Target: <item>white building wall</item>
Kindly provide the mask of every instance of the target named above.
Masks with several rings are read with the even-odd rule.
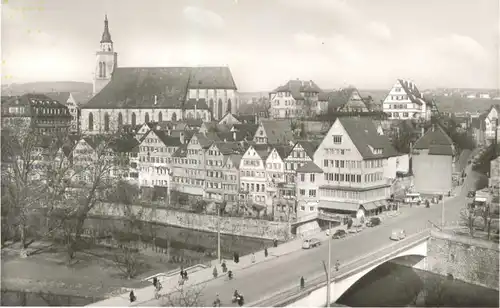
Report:
[[[264,162],[259,155],[254,149],[253,147],[249,147],[243,156],[240,165],[240,189],[246,192],[248,200],[263,206],[267,206],[267,196],[266,183],[267,185],[266,172]],[[258,191],[256,190],[258,185]]]

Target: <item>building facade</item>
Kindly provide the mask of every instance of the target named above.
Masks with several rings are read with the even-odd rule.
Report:
[[[361,216],[376,212],[380,207],[384,207],[390,195],[390,186],[384,175],[384,170],[387,166],[389,157],[397,156],[397,153],[386,136],[378,134],[375,126],[370,119],[362,118],[338,118],[333,125],[314,154],[314,163],[323,170],[323,176],[318,180],[319,190],[319,207],[322,211],[341,214]]]
[[[412,166],[414,177],[414,188],[415,192],[434,195],[437,194],[448,194],[453,189],[453,177],[455,150],[451,139],[439,125],[435,125],[424,134],[421,138],[416,141],[411,153],[412,159]]]
[[[362,97],[357,89],[353,87],[348,87],[350,88],[343,89],[333,92],[326,92],[320,93],[318,99],[318,103],[317,114],[326,114],[329,110],[333,113],[338,113],[369,112],[370,108]]]
[[[297,80],[289,80],[286,84],[277,88],[269,94],[270,106],[270,116],[274,119],[297,118],[309,116],[316,112],[315,107],[318,100],[318,94],[322,92],[322,91],[312,80],[308,81]]]
[[[87,133],[102,133],[116,130],[123,125],[134,125],[155,121],[160,122],[166,120],[174,121],[191,118],[197,118],[209,122],[212,118],[219,120],[228,112],[236,112],[238,108],[237,89],[231,73],[228,67],[198,67],[126,68],[117,66],[117,54],[114,50],[109,30],[108,21],[106,16],[104,30],[100,44],[100,48],[96,56],[96,64],[94,80],[94,96],[81,110],[81,116],[82,132]]]
[[[270,146],[264,145],[250,145],[245,152],[242,157],[239,168],[240,172],[240,197],[246,202],[248,206],[253,206],[256,210],[260,212],[263,210],[273,210],[270,206],[268,207],[270,199],[267,194],[266,187],[267,182],[266,173],[266,168],[265,163],[271,150]]]
[[[413,82],[399,79],[393,86],[383,102],[383,111],[388,115],[390,119],[422,119],[428,121],[431,117],[433,109],[433,103],[427,101]]]
[[[71,125],[71,115],[67,106],[43,94],[26,94],[19,97],[14,97],[1,104],[1,111],[2,115],[1,119],[3,128],[25,131],[33,131],[44,134],[67,133]]]

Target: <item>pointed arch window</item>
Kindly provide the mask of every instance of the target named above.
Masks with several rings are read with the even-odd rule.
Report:
[[[134,111],[131,116],[131,124],[134,128],[136,125],[136,115]]]
[[[102,62],[103,72],[103,73],[102,77],[106,77],[106,67],[105,62]]]
[[[149,113],[146,112],[144,119],[145,124],[146,123],[149,123],[150,119],[149,117]]]
[[[158,122],[162,122],[163,118],[161,110],[158,115]]]
[[[209,106],[210,112],[214,113],[213,112],[215,111],[214,106],[214,100],[211,98],[209,102]]]
[[[172,116],[171,120],[172,118],[172,121],[177,121],[177,116],[175,112],[173,112]]]
[[[118,117],[118,127],[120,130],[123,126],[123,117],[121,112],[119,112]]]
[[[94,123],[93,124],[94,120],[93,122],[93,116],[92,112],[90,112],[88,118],[88,129],[89,131],[93,131]]]
[[[219,99],[218,102],[217,115],[217,119],[220,119],[222,117],[223,113],[223,104],[222,99]]]
[[[104,129],[107,133],[109,131],[110,127],[110,118],[108,113],[106,112],[104,116]]]
[[[99,65],[98,72],[98,77],[102,77],[102,71],[103,71],[102,67],[102,63],[101,61],[97,64]]]
[[[231,99],[228,99],[227,111],[228,113],[232,113],[232,104]]]

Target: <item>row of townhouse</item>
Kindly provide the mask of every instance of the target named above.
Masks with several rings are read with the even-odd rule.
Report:
[[[494,143],[496,137],[497,139],[497,143],[500,139],[500,125],[498,124],[498,120],[500,116],[500,104],[495,104],[497,105],[492,105],[489,109],[478,116],[474,117],[470,116],[470,125],[472,130],[472,134],[474,138],[476,145],[484,146],[488,146]]]

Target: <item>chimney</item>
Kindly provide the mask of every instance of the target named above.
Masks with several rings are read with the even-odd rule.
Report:
[[[154,105],[157,105],[157,95],[154,95]]]
[[[233,131],[233,140],[236,141],[237,137],[236,131]]]
[[[180,132],[180,137],[179,135],[180,143],[183,144],[184,144],[185,140],[184,132]]]

